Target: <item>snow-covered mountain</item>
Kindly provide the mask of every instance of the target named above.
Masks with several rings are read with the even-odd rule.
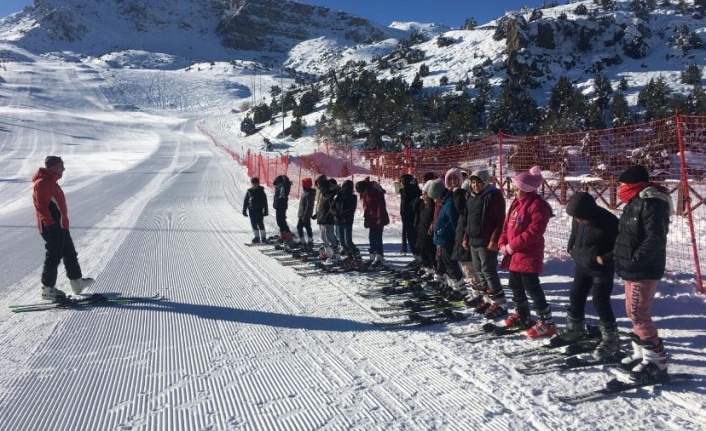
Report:
[[[288,54],[300,44],[311,45],[311,41],[319,41],[324,50],[318,53],[325,60],[341,50],[360,44],[367,45],[406,34],[407,32],[377,25],[357,16],[327,8],[289,1],[255,0],[102,0],[37,0],[33,6],[0,21],[2,38],[33,52],[68,51],[88,56],[99,56],[115,51],[133,50],[164,54],[175,58],[175,63],[206,61],[229,61],[237,59],[255,60],[268,65],[280,66],[287,58]]]
[[[0,21],[0,37],[34,53],[67,52],[93,57],[108,55],[112,58],[129,49],[159,56],[159,61],[147,62],[140,56],[139,64],[131,65],[129,60],[111,66],[177,68],[201,61],[253,60],[269,68],[285,68],[320,77],[332,69],[359,67],[362,61],[382,77],[400,76],[411,82],[423,63],[430,69],[424,87],[454,92],[455,84],[466,82],[470,89],[488,82],[497,94],[510,76],[530,87],[541,106],[560,76],[566,76],[589,96],[594,92],[593,83],[596,73],[601,72],[617,87],[621,79],[627,86],[626,95],[630,104],[635,106],[637,93],[651,78],[662,77],[678,92],[685,93],[690,89],[681,82],[681,75],[688,65],[706,66],[702,35],[706,30],[702,9],[691,1],[638,2],[627,0],[601,2],[583,1],[560,6],[515,11],[470,30],[452,30],[436,24],[398,23],[384,27],[345,12],[289,1],[251,0],[131,0],[37,0],[34,6]],[[398,44],[401,40],[407,42],[401,55]],[[445,87],[440,84],[442,78],[449,83]]]

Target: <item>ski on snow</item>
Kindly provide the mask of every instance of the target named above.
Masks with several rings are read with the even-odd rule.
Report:
[[[372,321],[373,325],[383,327],[387,329],[416,327],[455,322],[462,321],[470,317],[468,314],[463,313],[449,309],[440,309],[429,313],[421,312],[410,312],[405,318],[394,320],[390,320]]]
[[[624,382],[617,379],[613,379],[607,382],[604,387],[583,392],[571,395],[561,395],[556,397],[558,400],[568,404],[578,404],[583,402],[599,400],[628,391],[646,387],[661,386],[670,384],[687,382],[693,378],[691,374],[681,373],[669,375],[669,379],[665,380],[638,382]]]
[[[460,339],[468,343],[474,344],[503,337],[517,334],[526,330],[520,327],[513,327],[499,326],[491,322],[487,322],[480,329],[472,331],[451,333],[453,337]]]
[[[544,366],[535,365],[531,367],[517,367],[516,370],[523,375],[535,375],[566,371],[599,366],[603,366],[610,367],[620,365],[620,359],[618,358],[603,359],[583,358],[575,356],[570,356],[562,359],[559,363],[544,364]]]
[[[558,336],[549,339],[548,343],[538,346],[530,347],[525,349],[506,352],[502,352],[505,357],[512,358],[522,358],[537,355],[542,355],[560,348],[566,347],[578,343],[582,343],[588,341],[592,341],[600,339],[601,335],[600,330],[597,326],[587,326],[587,330],[583,337],[577,340],[573,340],[569,341]]]
[[[112,305],[143,302],[151,302],[163,300],[163,295],[157,294],[150,296],[128,296],[106,295],[97,293],[88,295],[74,296],[68,296],[66,299],[59,302],[44,302],[25,304],[18,304],[9,306],[12,312],[17,313],[48,310],[53,309],[72,308],[97,305]]]

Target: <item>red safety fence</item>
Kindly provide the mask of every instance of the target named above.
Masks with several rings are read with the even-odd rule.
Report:
[[[362,151],[332,144],[326,139],[314,154],[296,157],[290,156],[265,157],[261,154],[238,154],[226,145],[214,142],[247,168],[250,176],[259,176],[262,183],[270,185],[276,175],[287,174],[293,182],[292,199],[299,196],[301,178],[308,177],[315,179],[320,173],[332,178],[357,180],[369,176],[379,181],[389,190],[393,181],[403,174],[410,173],[420,179],[428,170],[443,175],[448,168],[459,167],[469,172],[481,168],[488,169],[494,182],[504,191],[507,199],[512,199],[511,178],[537,164],[541,167],[544,180],[539,192],[553,207],[555,215],[546,232],[547,254],[559,257],[565,254],[570,222],[563,208],[574,193],[583,191],[591,193],[602,206],[620,214],[621,204],[617,198],[617,177],[628,166],[639,163],[647,168],[653,180],[665,187],[673,198],[675,214],[671,219],[667,256],[669,273],[693,278],[699,292],[704,293],[702,258],[706,249],[706,164],[706,116],[688,116],[677,114],[668,118],[616,128],[551,135],[515,136],[502,133],[482,140],[434,149],[412,149],[407,146],[402,152]],[[388,192],[388,205],[391,215],[395,214],[399,204]]]

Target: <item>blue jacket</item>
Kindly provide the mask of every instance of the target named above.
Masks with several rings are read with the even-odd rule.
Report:
[[[442,203],[442,205],[434,227],[433,241],[434,245],[443,246],[452,252],[455,242],[455,231],[457,224],[459,215],[454,204],[453,193],[446,193]]]

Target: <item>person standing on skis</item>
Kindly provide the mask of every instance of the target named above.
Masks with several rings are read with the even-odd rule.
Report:
[[[510,205],[499,241],[499,251],[503,258],[501,267],[509,269],[509,287],[512,292],[515,309],[514,313],[505,319],[505,326],[526,329],[529,338],[550,337],[557,333],[550,308],[538,276],[543,271],[543,260],[545,243],[544,236],[548,223],[553,214],[550,205],[536,192],[543,182],[540,166],[534,166],[529,171],[518,174],[511,180],[516,197]],[[536,323],[531,319],[528,295],[532,300],[532,305],[539,318]]]
[[[45,243],[46,252],[41,276],[42,290],[41,295],[42,299],[58,302],[66,300],[66,294],[55,287],[58,274],[58,267],[62,259],[69,280],[71,290],[74,295],[79,295],[94,283],[93,278],[83,278],[77,254],[69,229],[68,209],[64,193],[57,181],[62,178],[65,169],[63,161],[59,156],[48,156],[45,160],[45,167],[39,168],[32,178],[33,186],[33,201],[38,229]]]
[[[620,348],[616,320],[611,304],[611,294],[613,289],[615,268],[613,262],[613,250],[618,232],[618,218],[608,210],[598,206],[594,198],[589,193],[581,192],[573,195],[569,200],[566,207],[566,213],[573,218],[567,249],[575,263],[573,283],[570,292],[570,301],[567,313],[567,326],[558,332],[557,341],[574,342],[586,337],[585,316],[585,306],[589,292],[592,292],[593,303],[600,322],[601,341],[592,354],[598,360],[619,359]]]
[[[251,186],[245,194],[242,214],[247,217],[249,215],[254,236],[251,243],[266,243],[266,232],[264,222],[264,217],[268,215],[268,208],[267,197],[264,188],[260,184],[258,176],[251,179]]]
[[[651,308],[658,284],[665,272],[667,236],[669,229],[669,219],[673,211],[673,202],[664,188],[651,182],[648,171],[638,164],[625,170],[619,177],[618,197],[625,205],[619,221],[619,229],[613,252],[616,272],[624,281],[626,312],[632,323],[632,343],[633,353],[622,360],[622,367],[631,371],[631,378],[637,382],[668,380],[666,351],[651,316]]]

